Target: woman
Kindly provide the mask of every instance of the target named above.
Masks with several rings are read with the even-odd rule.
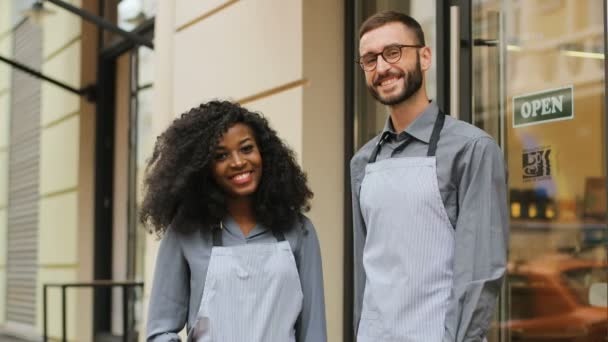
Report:
[[[326,332],[321,261],[319,245],[313,224],[301,213],[308,210],[312,193],[307,186],[306,177],[296,162],[292,151],[283,144],[264,118],[230,102],[212,101],[181,115],[159,138],[148,166],[140,220],[162,239],[158,253],[148,315],[147,341],[179,341],[178,333],[187,323],[188,341],[268,342],[277,341],[326,342]]]

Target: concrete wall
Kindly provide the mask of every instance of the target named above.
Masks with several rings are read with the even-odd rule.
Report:
[[[319,234],[323,257],[329,337],[330,341],[342,341],[343,237],[343,77],[342,72],[343,4],[340,0],[289,1],[277,0],[255,1],[212,1],[178,0],[172,10],[168,4],[159,3],[156,27],[157,38],[164,42],[163,49],[156,48],[157,66],[165,76],[156,75],[155,84],[155,101],[159,102],[158,130],[162,131],[168,122],[166,109],[170,109],[172,115],[177,115],[202,102],[217,98],[236,100],[252,110],[262,112],[295,152],[309,178],[310,185],[315,193],[312,210],[309,214]],[[151,241],[147,246],[146,297],[149,293],[157,243]],[[173,84],[172,89],[158,88],[163,80]],[[173,69],[166,71],[160,61],[172,63]],[[173,18],[166,17],[173,9],[175,14]],[[173,23],[171,30],[164,26]]]

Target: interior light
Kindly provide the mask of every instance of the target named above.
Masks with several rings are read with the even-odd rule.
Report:
[[[521,215],[521,204],[518,202],[512,202],[511,205],[511,216],[515,218],[519,218]]]
[[[529,206],[528,211],[528,217],[531,218],[536,218],[537,214],[538,214],[536,205],[533,203],[532,202]]]
[[[584,58],[588,58],[604,60],[605,56],[604,57],[604,53],[592,52],[583,51],[571,50],[562,50],[561,53],[566,56]]]

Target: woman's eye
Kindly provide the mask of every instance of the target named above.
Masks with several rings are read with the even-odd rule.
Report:
[[[223,160],[227,158],[228,154],[226,153],[216,153],[215,156],[215,160]]]
[[[254,147],[253,145],[245,145],[247,146],[243,146],[241,150],[245,153],[249,153],[253,151]]]

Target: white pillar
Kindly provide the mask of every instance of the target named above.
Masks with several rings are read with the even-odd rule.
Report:
[[[174,48],[175,22],[175,1],[158,1],[158,6],[155,22],[154,55],[154,66],[155,64],[153,108],[155,112],[153,116],[153,121],[152,125],[154,132],[154,136],[158,136],[166,128],[173,118],[173,80]],[[144,280],[144,301],[142,317],[142,323],[139,341],[145,341],[147,311],[154,271],[155,260],[158,244],[154,236],[148,235],[146,241]]]

